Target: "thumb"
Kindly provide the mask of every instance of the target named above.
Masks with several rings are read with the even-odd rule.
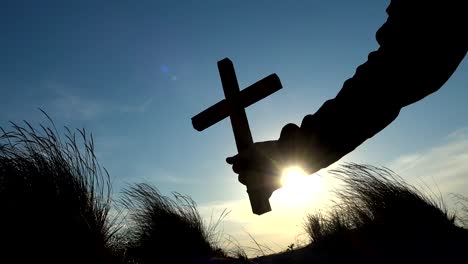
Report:
[[[233,155],[235,156],[228,157],[226,158],[226,162],[231,165],[232,165],[237,161],[238,157],[238,155]]]

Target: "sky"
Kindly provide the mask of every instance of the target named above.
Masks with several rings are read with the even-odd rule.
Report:
[[[227,118],[202,132],[193,129],[190,118],[224,98],[216,62],[227,57],[233,61],[241,90],[272,73],[278,74],[284,88],[246,109],[254,141],[277,139],[282,127],[289,122],[299,124],[305,115],[314,113],[325,101],[334,97],[346,79],[351,78],[357,67],[366,61],[368,53],[378,48],[374,33],[387,19],[385,10],[390,1],[377,0],[242,1],[215,0],[191,1],[9,1],[2,1],[0,12],[0,126],[9,129],[9,121],[20,123],[24,119],[35,125],[48,122],[38,108],[47,112],[58,127],[84,128],[93,134],[97,157],[112,177],[114,197],[118,197],[122,188],[138,182],[148,182],[155,185],[164,195],[175,191],[189,195],[198,203],[201,213],[208,220],[226,208],[230,211],[222,225],[223,231],[242,246],[252,242],[250,235],[273,250],[280,250],[302,237],[302,222],[306,214],[322,208],[329,200],[334,183],[324,170],[310,177],[304,191],[282,190],[275,192],[270,200],[274,211],[261,216],[252,215],[244,186],[237,182],[237,176],[225,162],[225,158],[237,153],[230,123]],[[412,183],[432,188],[445,195],[452,193],[468,193],[468,107],[468,63],[466,57],[451,78],[439,91],[417,103],[404,108],[397,119],[385,129],[336,163],[356,162],[388,167]]]

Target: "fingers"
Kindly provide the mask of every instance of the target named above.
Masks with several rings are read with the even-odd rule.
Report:
[[[246,177],[244,173],[240,173],[238,176],[238,181],[243,184],[246,185]]]
[[[226,158],[226,162],[231,165],[232,165],[232,169],[235,173],[239,174],[241,170],[242,171],[246,170],[248,166],[248,161],[242,158],[237,153],[237,155],[230,157]]]
[[[231,165],[232,165],[232,169],[235,173],[239,174],[240,169],[239,166],[239,162],[238,162],[239,160],[238,155],[234,155],[236,156],[228,157],[226,158],[226,162]]]
[[[232,166],[232,170],[239,175],[239,181],[244,184],[245,184],[244,172],[249,172],[249,174],[253,173],[265,175],[275,175],[277,172],[278,161],[277,146],[277,141],[266,141],[264,142],[257,142],[251,147],[243,151],[239,154],[226,158],[226,162]]]
[[[270,197],[273,192],[278,189],[282,187],[281,183],[278,177],[273,176],[267,173],[261,173],[249,171],[243,171],[239,174],[238,179],[242,184],[246,185],[248,190],[261,190],[261,191],[269,194],[268,197]]]
[[[229,157],[226,158],[226,162],[231,165],[233,165],[236,161],[238,157],[238,155],[233,155],[235,156]]]

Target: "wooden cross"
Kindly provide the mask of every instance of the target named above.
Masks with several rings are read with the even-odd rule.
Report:
[[[225,96],[225,98],[192,118],[192,122],[193,126],[196,130],[201,131],[220,121],[229,116],[230,118],[238,152],[246,149],[252,145],[253,141],[245,111],[245,108],[262,99],[282,88],[282,85],[279,78],[276,74],[272,74],[241,91],[240,91],[236,77],[233,64],[227,57],[217,63]],[[253,213],[259,215],[271,211],[271,208],[268,200],[270,194],[258,186],[252,186],[247,183],[247,189]]]

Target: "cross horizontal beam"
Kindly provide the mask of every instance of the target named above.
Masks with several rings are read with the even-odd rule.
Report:
[[[272,94],[282,88],[281,82],[279,78],[276,74],[271,74],[263,79],[251,85],[240,92],[240,98],[238,98],[240,105],[245,108],[266,97]],[[225,98],[217,103],[200,113],[192,118],[192,123],[194,128],[198,131],[202,131],[207,128],[226,118],[230,116],[230,107]]]

